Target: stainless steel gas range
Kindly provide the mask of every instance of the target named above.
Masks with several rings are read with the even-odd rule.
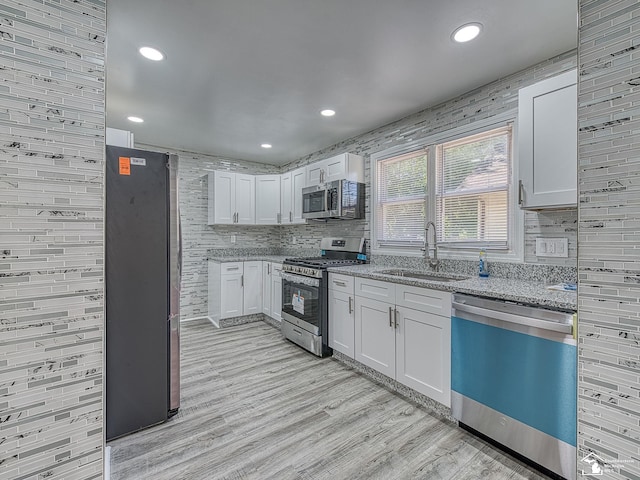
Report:
[[[366,262],[364,238],[354,237],[344,238],[322,238],[321,243],[321,257],[290,258],[283,261],[282,278],[283,293],[282,298],[282,316],[281,331],[286,338],[318,356],[328,356],[332,351],[328,345],[328,277],[327,268],[353,265]]]

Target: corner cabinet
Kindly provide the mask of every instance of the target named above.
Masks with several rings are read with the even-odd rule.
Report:
[[[449,407],[451,392],[451,294],[447,292],[361,278],[355,278],[355,360],[360,362],[417,391]]]
[[[216,171],[209,174],[208,181],[208,224],[255,224],[255,177],[251,175],[220,171]]]
[[[308,165],[307,170],[307,186],[344,179],[364,183],[364,160],[361,156],[349,153],[345,153]]]
[[[577,73],[573,70],[520,89],[519,93],[518,120],[518,155],[519,169],[518,200],[520,208],[529,209],[569,208],[577,206]]]

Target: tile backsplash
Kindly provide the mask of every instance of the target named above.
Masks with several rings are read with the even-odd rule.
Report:
[[[591,472],[589,464],[580,460],[590,454],[596,455],[602,463],[602,475],[588,478],[639,479],[640,473],[640,269],[638,189],[640,184],[640,98],[638,94],[640,82],[640,60],[638,56],[638,20],[640,16],[640,3],[634,0],[607,1],[597,0],[580,0],[578,111],[579,134],[578,138],[579,238],[578,263],[578,340],[579,344],[578,373],[578,426],[579,470]]]
[[[0,6],[0,99],[0,299],[0,479],[102,479],[103,416],[104,292],[103,230],[105,66],[106,2],[101,0],[5,1]]]

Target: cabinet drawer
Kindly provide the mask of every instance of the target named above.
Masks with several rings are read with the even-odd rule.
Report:
[[[351,276],[331,273],[329,275],[329,288],[330,290],[342,292],[350,294],[354,294],[354,277]]]
[[[386,302],[391,304],[395,304],[395,294],[396,284],[359,277],[355,279],[355,295],[380,301]]]
[[[222,263],[221,266],[221,275],[243,273],[243,262],[230,262],[226,263]]]
[[[396,305],[405,307],[420,311],[442,316],[447,317],[451,317],[451,293],[430,289],[398,284],[396,287],[396,294],[395,301]]]

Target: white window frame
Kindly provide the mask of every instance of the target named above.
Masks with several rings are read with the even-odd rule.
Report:
[[[501,261],[520,263],[524,261],[524,213],[517,205],[518,155],[517,143],[518,131],[516,118],[518,110],[511,110],[502,114],[467,125],[434,134],[419,140],[371,154],[370,160],[372,207],[370,235],[371,235],[371,253],[377,255],[414,256],[418,258],[425,255],[419,246],[390,246],[378,245],[377,232],[378,203],[377,194],[377,162],[422,149],[427,150],[428,160],[427,179],[435,187],[435,149],[437,144],[445,143],[507,125],[512,123],[512,149],[511,182],[509,192],[510,206],[513,217],[509,223],[509,248],[505,250],[489,250],[490,259]],[[481,245],[460,247],[448,245],[438,245],[438,258],[449,258],[475,260],[478,258],[478,251],[483,248]],[[427,220],[436,220],[436,188],[428,188],[427,195]]]

